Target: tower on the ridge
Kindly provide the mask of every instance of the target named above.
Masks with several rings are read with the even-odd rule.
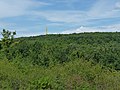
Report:
[[[48,27],[46,26],[45,33],[47,36],[48,32]]]

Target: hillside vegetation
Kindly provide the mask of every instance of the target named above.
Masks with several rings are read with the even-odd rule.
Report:
[[[0,49],[0,88],[4,90],[40,90],[44,89],[53,90],[119,90],[120,88],[120,71],[119,73],[120,67],[120,34],[119,32],[109,33],[99,33],[95,32],[97,33],[85,33],[77,34],[61,35],[63,34],[55,35],[48,35],[44,36],[44,35],[33,37],[28,37],[18,38],[14,39],[14,43],[9,46],[4,48],[1,40]]]

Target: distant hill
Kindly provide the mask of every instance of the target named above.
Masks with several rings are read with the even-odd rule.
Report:
[[[23,62],[28,62],[34,65],[47,66],[47,67],[52,64],[53,65],[55,65],[57,63],[61,63],[68,62],[75,59],[81,59],[81,58],[85,60],[91,60],[95,63],[99,63],[105,66],[119,70],[120,68],[120,33],[118,32],[96,32],[94,33],[89,33],[71,34],[60,34],[54,35],[56,34],[45,35],[30,37],[25,37],[17,38],[16,41],[19,42],[18,44],[13,47],[9,48],[5,57],[7,57],[8,60],[13,61],[17,59],[19,62],[19,60]]]

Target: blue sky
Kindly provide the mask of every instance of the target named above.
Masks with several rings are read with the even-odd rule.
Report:
[[[48,31],[51,35],[51,33],[55,34],[59,33],[63,34],[70,33],[91,32],[97,32],[95,31],[104,32],[109,32],[120,31],[120,0],[0,0],[0,30],[2,31],[3,28],[13,31],[16,30],[17,32],[17,37],[23,36],[27,36],[40,35],[45,34],[45,28],[47,25],[48,29]]]

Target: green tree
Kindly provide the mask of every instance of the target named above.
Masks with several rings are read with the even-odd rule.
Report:
[[[2,48],[6,48],[10,47],[10,46],[13,42],[14,37],[16,34],[16,30],[15,32],[11,32],[8,30],[3,29],[3,32],[1,33],[3,37],[1,42],[2,46]]]
[[[16,42],[14,42],[14,37],[16,34],[16,32],[11,32],[8,30],[3,29],[3,31],[1,33],[3,37],[0,42],[0,48],[2,53],[3,51],[3,55],[9,60],[13,57],[12,56],[10,52],[10,47],[14,46]]]

